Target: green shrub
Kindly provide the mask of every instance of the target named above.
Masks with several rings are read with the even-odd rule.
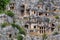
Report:
[[[55,16],[56,19],[59,19],[59,16]]]
[[[42,36],[43,40],[47,39],[47,34],[44,33]]]
[[[24,34],[25,36],[25,32],[23,28],[22,28],[18,25],[14,23],[10,25],[13,25],[11,26],[15,28],[16,27],[19,31],[20,34]]]
[[[53,35],[55,35],[60,34],[58,32],[54,32]]]
[[[14,13],[12,11],[8,10],[5,14],[11,17],[15,16],[14,15]]]
[[[6,27],[7,23],[2,23],[1,26],[2,28]]]
[[[9,0],[0,0],[0,12],[2,10],[3,12],[6,8],[6,5],[11,1]]]
[[[17,38],[17,40],[23,40],[23,37],[20,35],[18,35]]]

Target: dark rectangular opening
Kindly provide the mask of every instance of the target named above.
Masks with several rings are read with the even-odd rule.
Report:
[[[26,26],[24,27],[28,29],[28,25],[24,25]]]
[[[53,24],[52,22],[52,26],[56,26]]]
[[[39,11],[39,15],[42,15],[41,11],[40,13]]]
[[[19,6],[22,8],[25,8],[25,6],[23,5]]]
[[[30,32],[33,32],[33,30],[30,30]]]
[[[41,27],[40,28],[41,30]]]
[[[10,7],[11,10],[15,8],[14,7]]]
[[[36,28],[36,26],[33,27]]]
[[[54,28],[51,28],[51,31],[54,31]]]

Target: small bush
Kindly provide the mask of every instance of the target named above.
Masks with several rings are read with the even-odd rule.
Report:
[[[59,19],[59,16],[55,16],[56,19]]]
[[[24,34],[25,36],[25,32],[23,28],[22,28],[18,25],[14,23],[10,25],[13,25],[11,26],[15,28],[16,27],[19,31],[20,34]]]
[[[23,37],[20,35],[18,35],[17,38],[17,40],[23,40]]]
[[[5,11],[7,3],[8,5],[10,1],[11,0],[0,0],[0,11],[3,10],[1,11]]]
[[[54,32],[53,35],[55,35],[60,34],[58,32]]]
[[[1,26],[2,28],[6,27],[7,23],[2,23]]]
[[[8,10],[5,14],[11,17],[15,16],[14,15],[14,13],[12,11]]]
[[[44,33],[42,36],[43,40],[47,39],[47,34]]]

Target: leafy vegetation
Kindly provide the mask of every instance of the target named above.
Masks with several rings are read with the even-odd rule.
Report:
[[[3,14],[5,11],[0,10],[0,14]]]
[[[24,34],[25,36],[25,31],[22,29],[24,28],[22,28],[18,25],[14,23],[10,25],[13,25],[11,26],[15,28],[16,27],[19,31],[20,34]]]
[[[10,16],[11,17],[15,16],[13,15],[15,14],[11,11],[9,9],[6,13],[6,15]]]
[[[13,12],[9,10],[6,12],[5,13],[6,8],[6,5],[11,1],[9,0],[0,0],[0,14],[4,13],[9,16],[13,18],[14,19],[14,13]],[[24,28],[22,28],[18,25],[14,23],[10,25],[13,25],[11,26],[18,29],[19,30],[19,34],[21,34],[25,35],[25,31],[22,29]],[[4,23],[1,24],[2,29],[3,28],[7,26],[8,24],[4,22]],[[20,35],[18,35],[17,38],[18,40],[22,40],[24,38]],[[15,22],[16,21],[14,21],[14,22]]]
[[[7,22],[6,24],[5,22],[1,24],[2,29],[3,28],[7,26]]]
[[[55,16],[56,19],[59,19],[59,16]]]
[[[23,37],[20,35],[18,35],[17,38],[17,40],[23,40]]]
[[[58,32],[54,32],[53,35],[55,35],[60,34]]]
[[[44,33],[42,36],[43,40],[46,40],[47,38],[47,34]]]
[[[18,25],[14,23],[10,25],[13,25],[11,26],[15,28],[15,27],[19,30],[19,34],[21,34],[26,35],[25,31],[22,29],[24,28],[22,28]],[[18,35],[17,38],[17,40],[23,40],[23,36],[22,35]]]
[[[0,12],[2,10],[3,12],[6,8],[7,3],[8,4],[10,0],[0,0]]]

